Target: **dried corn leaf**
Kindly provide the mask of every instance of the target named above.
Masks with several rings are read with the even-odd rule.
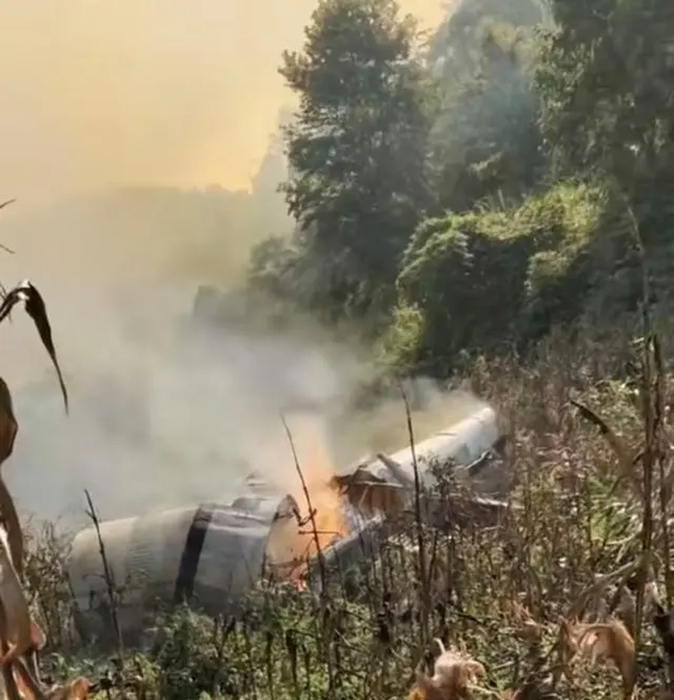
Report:
[[[0,323],[6,319],[15,305],[20,302],[24,302],[26,312],[33,320],[43,344],[51,359],[57,373],[66,411],[68,411],[68,394],[58,361],[53,341],[51,328],[44,301],[38,290],[27,279],[19,285],[8,292],[0,305]]]

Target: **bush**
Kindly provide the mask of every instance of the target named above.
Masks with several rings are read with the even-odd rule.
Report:
[[[409,330],[396,327],[408,321],[408,314],[396,313],[385,345],[397,366],[400,357],[409,361],[408,369],[428,368],[430,357],[435,361],[432,371],[447,374],[455,365],[460,352],[502,349],[515,339],[525,344],[539,339],[549,331],[553,322],[562,323],[578,318],[595,280],[593,261],[598,239],[602,237],[603,218],[609,206],[609,196],[601,186],[563,182],[517,206],[503,209],[485,208],[479,211],[427,221],[417,230],[406,253],[398,280],[400,310],[415,308],[419,338],[409,339]],[[405,336],[405,348],[399,352],[395,347],[395,339]]]

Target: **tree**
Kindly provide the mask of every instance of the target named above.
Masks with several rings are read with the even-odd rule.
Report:
[[[450,13],[434,34],[429,47],[429,63],[440,84],[441,107],[431,133],[431,158],[437,195],[442,207],[456,211],[468,211],[479,201],[491,195],[515,201],[529,190],[538,178],[543,165],[539,147],[540,137],[537,122],[538,99],[533,89],[532,70],[535,56],[534,27],[543,21],[543,13],[533,0],[503,3],[473,0],[462,4]]]
[[[496,351],[516,343],[521,347],[544,336],[553,324],[575,321],[581,313],[595,280],[594,251],[597,231],[601,229],[607,198],[601,188],[563,181],[541,194],[528,197],[522,205],[501,209],[484,209],[461,214],[451,213],[441,218],[427,220],[417,229],[405,256],[398,281],[399,305],[394,316],[395,322],[383,344],[390,357],[389,364],[440,374],[450,372],[459,354],[466,351]]]
[[[314,268],[313,285],[302,291],[333,318],[346,314],[361,316],[369,312],[385,312],[393,304],[398,264],[410,236],[430,202],[425,163],[429,122],[425,73],[415,51],[415,26],[410,16],[400,18],[395,0],[321,0],[305,32],[306,40],[302,53],[285,53],[280,72],[300,99],[295,121],[285,129],[290,176],[284,187],[288,206],[298,225],[294,244],[307,267]]]
[[[671,297],[671,277],[674,267],[671,232],[674,221],[674,209],[671,203],[671,185],[674,175],[674,16],[667,0],[596,0],[581,4],[573,0],[554,0],[552,7],[557,25],[544,42],[537,74],[537,87],[542,100],[541,125],[547,149],[555,161],[558,174],[581,173],[586,177],[608,181],[618,194],[617,205],[624,212],[629,206],[638,222],[648,267],[653,276],[652,291],[660,298]],[[628,266],[616,258],[614,274],[642,274],[630,256],[622,256]],[[624,227],[622,249],[635,246],[633,227]]]
[[[533,27],[548,21],[545,4],[537,0],[514,0],[510,2],[499,0],[464,0],[451,4],[449,12],[432,37],[429,48],[429,57],[432,63],[445,60],[451,56],[452,64],[465,70],[469,64],[479,60],[481,49],[480,25],[485,19],[517,27]]]
[[[538,88],[543,98],[541,121],[549,150],[556,156],[561,170],[572,170],[609,176],[626,195],[638,197],[644,184],[650,192],[655,182],[665,180],[670,183],[674,168],[674,56],[674,15],[667,0],[594,0],[589,8],[572,0],[555,0],[552,4],[558,27],[548,35],[537,73]]]

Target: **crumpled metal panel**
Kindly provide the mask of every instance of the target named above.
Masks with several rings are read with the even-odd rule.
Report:
[[[430,487],[433,483],[433,475],[428,467],[435,459],[441,463],[451,459],[461,465],[467,466],[476,460],[492,447],[499,437],[499,430],[496,413],[492,408],[487,406],[454,425],[415,445],[415,453],[422,481]],[[414,484],[414,467],[411,447],[408,447],[385,457],[399,467],[401,477],[409,484]],[[377,457],[360,466],[358,470],[382,482],[391,482],[393,476],[390,468]]]
[[[280,516],[290,517],[294,500],[258,497],[239,501],[231,505],[195,506],[116,521],[103,522],[100,527],[108,561],[117,588],[122,590],[118,614],[123,634],[128,641],[134,639],[144,625],[144,614],[156,599],[168,604],[174,602],[178,578],[185,563],[184,554],[189,533],[199,510],[210,513],[200,551],[195,556],[196,569],[191,573],[190,603],[212,614],[222,614],[260,579],[265,558],[266,545],[275,520]],[[78,611],[78,627],[85,638],[111,639],[111,624],[109,616],[107,587],[95,529],[90,527],[78,534],[73,543],[68,569]]]
[[[283,499],[279,504],[279,499],[254,497],[237,499],[230,507],[220,508],[214,512],[206,534],[196,575],[194,593],[197,605],[206,611],[215,614],[233,606],[260,581],[267,552],[267,544],[276,520],[291,517],[291,509],[295,504],[292,498]]]

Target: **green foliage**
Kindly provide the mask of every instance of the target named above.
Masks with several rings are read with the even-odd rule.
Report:
[[[466,354],[528,348],[558,324],[620,322],[635,311],[643,292],[643,264],[649,269],[652,298],[665,309],[672,307],[671,277],[674,272],[672,229],[674,62],[671,52],[674,15],[663,0],[596,0],[581,5],[573,0],[553,0],[545,10],[539,1],[464,0],[452,9],[431,39],[423,62],[416,53],[414,23],[399,17],[394,0],[323,0],[311,19],[302,53],[286,54],[281,72],[300,99],[299,111],[285,133],[290,169],[284,193],[298,226],[291,242],[271,238],[253,250],[248,287],[290,313],[305,311],[331,323],[354,318],[380,333],[377,350],[383,368],[397,374],[413,370],[445,375]]]
[[[533,25],[541,19],[540,10],[526,2],[502,4],[499,10],[488,3],[465,3],[440,26],[432,40],[429,55],[432,68],[440,77],[442,102],[432,133],[430,155],[435,188],[441,206],[456,211],[467,211],[485,196],[497,194],[516,200],[533,185],[543,166],[539,151],[540,140],[537,124],[537,96],[532,88],[532,64],[535,54]],[[516,6],[521,11],[513,13],[509,8]]]
[[[284,187],[289,208],[299,225],[295,240],[304,262],[315,274],[301,290],[312,297],[315,305],[333,310],[336,316],[349,312],[359,314],[373,307],[390,307],[400,254],[429,201],[425,175],[425,145],[429,125],[426,110],[425,75],[415,53],[415,29],[410,17],[399,19],[395,0],[321,0],[306,31],[306,42],[302,53],[285,53],[281,74],[300,98],[300,110],[285,133],[291,177]]]
[[[418,307],[399,305],[394,309],[391,322],[386,331],[379,339],[376,354],[381,371],[385,374],[392,375],[406,374],[410,367],[419,368],[423,361],[424,348],[422,344],[425,336],[425,320],[424,315]]]
[[[224,638],[220,641],[221,633],[211,620],[201,617],[186,609],[182,609],[162,622],[160,634],[155,641],[151,656],[153,663],[157,670],[160,697],[170,700],[200,700],[203,693],[209,693],[215,696],[228,691],[230,671],[224,653]]]
[[[410,358],[409,347],[416,350],[415,362],[427,363],[429,357],[436,361],[434,370],[441,373],[452,367],[454,358],[462,350],[498,347],[510,338],[537,338],[549,329],[552,321],[570,320],[579,312],[592,280],[592,270],[586,259],[599,231],[608,197],[600,187],[564,182],[539,195],[529,198],[520,206],[500,210],[488,209],[426,221],[416,232],[406,253],[398,281],[402,303],[416,308],[419,337],[412,341],[403,328],[394,328],[389,337],[405,336],[403,356]],[[405,321],[405,314],[397,317],[397,325]]]
[[[581,184],[561,183],[543,195],[528,200],[518,213],[516,222],[528,229],[535,242],[535,249],[528,262],[525,284],[526,299],[520,320],[520,331],[523,337],[537,339],[550,330],[553,323],[561,324],[574,320],[580,315],[595,280],[593,251],[601,241],[604,233],[602,229],[603,219],[609,203],[609,196],[602,187]]]
[[[674,260],[670,234],[674,220],[671,192],[674,163],[674,88],[674,59],[671,40],[674,24],[671,4],[660,0],[596,0],[587,6],[568,0],[555,0],[551,5],[558,25],[544,37],[536,67],[536,83],[541,102],[539,124],[556,174],[573,173],[585,178],[602,177],[618,195],[612,205],[613,236],[594,252],[594,264],[607,283],[608,294],[591,301],[594,314],[617,320],[624,311],[631,311],[641,291],[644,263],[651,279],[652,301],[656,301],[665,309],[671,309],[671,276]],[[630,209],[637,224],[642,254],[636,256],[636,231],[628,213]]]
[[[673,148],[674,62],[672,52],[674,21],[670,3],[665,0],[596,0],[588,6],[569,0],[554,0],[552,5],[558,27],[548,35],[538,67],[538,87],[543,103],[541,122],[547,143],[565,167],[605,173],[617,181],[623,190],[632,194],[639,180],[671,176]]]

